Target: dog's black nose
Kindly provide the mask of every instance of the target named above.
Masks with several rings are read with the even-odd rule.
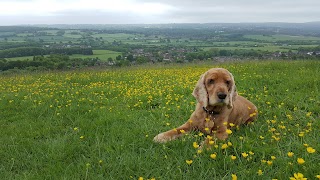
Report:
[[[224,100],[226,98],[227,94],[220,92],[217,94],[219,99]]]

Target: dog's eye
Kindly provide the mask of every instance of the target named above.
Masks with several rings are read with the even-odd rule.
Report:
[[[230,85],[231,82],[229,81],[224,82],[228,85]]]
[[[211,78],[208,82],[208,84],[214,84],[214,80],[212,79]]]

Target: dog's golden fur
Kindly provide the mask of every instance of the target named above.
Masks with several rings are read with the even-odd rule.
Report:
[[[187,132],[193,130],[199,130],[207,134],[214,135],[217,139],[225,140],[228,136],[226,130],[230,127],[230,123],[232,123],[236,126],[250,122],[256,119],[258,114],[256,106],[251,102],[245,98],[237,94],[233,75],[228,70],[221,68],[213,68],[202,74],[192,94],[197,100],[197,105],[189,120],[184,124],[177,128],[161,133],[154,137],[154,142],[166,142],[177,138]]]

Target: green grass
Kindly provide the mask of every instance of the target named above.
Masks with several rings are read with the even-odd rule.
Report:
[[[309,179],[315,179],[315,175],[320,175],[320,143],[319,101],[320,73],[320,61],[263,61],[226,64],[194,64],[170,66],[144,66],[101,71],[88,70],[4,76],[0,76],[0,110],[1,114],[0,149],[0,176],[4,179],[137,179],[141,176],[145,179],[231,179],[231,174],[236,174],[239,179],[288,179],[299,172]],[[195,132],[166,144],[157,144],[152,141],[153,137],[159,133],[176,127],[187,121],[194,106],[195,101],[191,93],[200,75],[210,68],[219,66],[229,69],[235,77],[238,92],[252,101],[259,108],[259,116],[256,123],[235,129],[227,141],[216,141],[217,148],[199,153],[193,146],[193,142],[201,143],[204,137]],[[233,143],[226,150],[221,149],[222,143]],[[316,153],[308,153],[306,146],[316,149]],[[303,158],[306,162],[301,165],[297,163],[297,158]],[[216,159],[209,158],[212,153],[217,155]],[[287,153],[293,151],[293,157],[288,157]],[[244,152],[250,155],[246,158],[241,156]],[[188,165],[185,160],[193,160],[192,164]],[[237,160],[231,160],[230,155],[236,156]],[[258,170],[262,170],[262,175],[257,174]]]

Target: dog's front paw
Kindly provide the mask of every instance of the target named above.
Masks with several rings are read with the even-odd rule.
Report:
[[[165,133],[162,133],[158,134],[158,135],[154,137],[153,141],[156,142],[161,143],[165,143],[171,140],[171,137],[166,135]]]

